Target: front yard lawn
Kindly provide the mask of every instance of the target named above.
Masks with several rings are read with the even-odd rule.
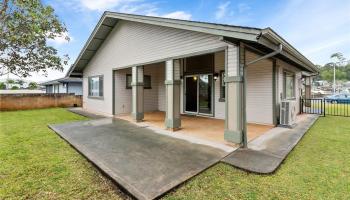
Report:
[[[47,124],[54,123],[62,123],[77,120],[84,120],[85,118],[62,109],[47,109],[26,111],[6,112],[0,112],[0,199],[102,199],[120,199],[119,195],[109,182],[96,169],[68,144],[47,127]]]
[[[84,120],[85,118],[58,108],[27,111],[5,112],[0,112],[0,199],[119,199],[127,197],[118,190],[87,161],[78,153],[52,131],[47,128],[47,124],[67,122],[77,120]],[[213,167],[189,181],[164,197],[166,199],[350,199],[350,117],[328,117],[321,117],[287,158],[278,171],[272,175],[258,175],[245,172],[224,164],[219,164]]]

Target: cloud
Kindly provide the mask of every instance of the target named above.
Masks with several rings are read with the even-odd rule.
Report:
[[[162,15],[161,16],[161,17],[170,18],[179,19],[186,20],[190,20],[192,16],[190,13],[187,13],[183,11],[176,11],[174,12],[169,13]]]
[[[88,8],[89,10],[102,11],[110,9],[114,9],[118,11],[119,12],[133,14],[138,14],[143,15],[163,17],[167,18],[171,18],[187,20],[191,19],[192,15],[189,13],[180,10],[162,14],[160,14],[159,9],[156,2],[150,3],[146,2],[143,0],[87,0],[79,0],[82,7]]]
[[[137,14],[152,15],[157,13],[158,9],[157,4],[155,3],[129,3],[122,5],[118,10],[118,12],[133,14]]]
[[[221,19],[226,16],[228,8],[231,2],[229,1],[223,3],[222,4],[221,2],[217,8],[217,10],[215,14],[215,18],[218,20]]]
[[[123,3],[131,2],[128,0],[80,0],[81,5],[91,10],[96,10],[103,11],[110,8],[113,8]]]
[[[350,1],[344,1],[336,0],[332,1],[320,0],[293,0],[283,5],[279,12],[277,12],[272,15],[265,21],[264,26],[271,26],[288,41],[314,62],[318,64],[324,64],[329,62],[329,57],[332,53],[339,52],[344,52],[345,57],[349,58],[349,54],[350,36]]]

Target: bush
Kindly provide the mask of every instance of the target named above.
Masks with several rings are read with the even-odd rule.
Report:
[[[16,90],[20,88],[17,86],[12,86],[11,90]]]

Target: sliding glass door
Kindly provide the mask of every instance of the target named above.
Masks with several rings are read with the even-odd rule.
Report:
[[[186,93],[185,102],[186,108],[185,110],[186,112],[197,113],[198,111],[197,95],[198,91],[198,77],[196,76],[186,76],[185,81],[186,88],[185,89]]]
[[[200,75],[196,75],[186,76],[185,79],[185,111],[189,113],[201,114],[208,115],[212,115],[213,109],[212,110],[213,88],[213,75],[211,74],[204,74]]]
[[[202,114],[212,114],[212,75],[199,75],[199,83],[198,81],[199,86],[198,99],[199,108],[198,112]]]

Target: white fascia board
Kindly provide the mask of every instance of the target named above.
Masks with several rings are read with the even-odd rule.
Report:
[[[98,23],[89,37],[74,63],[68,71],[66,76],[70,76],[79,61],[82,57],[84,53],[103,23],[106,18],[112,18],[121,20],[138,22],[142,23],[155,25],[175,28],[188,30],[210,34],[214,35],[218,35],[245,40],[257,42],[257,37],[261,31],[260,29],[229,26],[223,25],[189,21],[172,19],[155,17],[125,14],[110,12],[107,11],[103,14]]]
[[[107,17],[115,18],[124,20],[138,22],[162,26],[182,29],[200,32],[205,33],[230,37],[242,39],[247,40],[256,41],[256,37],[261,33],[261,29],[254,28],[248,27],[244,27],[225,25],[209,23],[192,21],[164,18],[148,16],[134,15],[118,13],[110,12],[106,12]]]

